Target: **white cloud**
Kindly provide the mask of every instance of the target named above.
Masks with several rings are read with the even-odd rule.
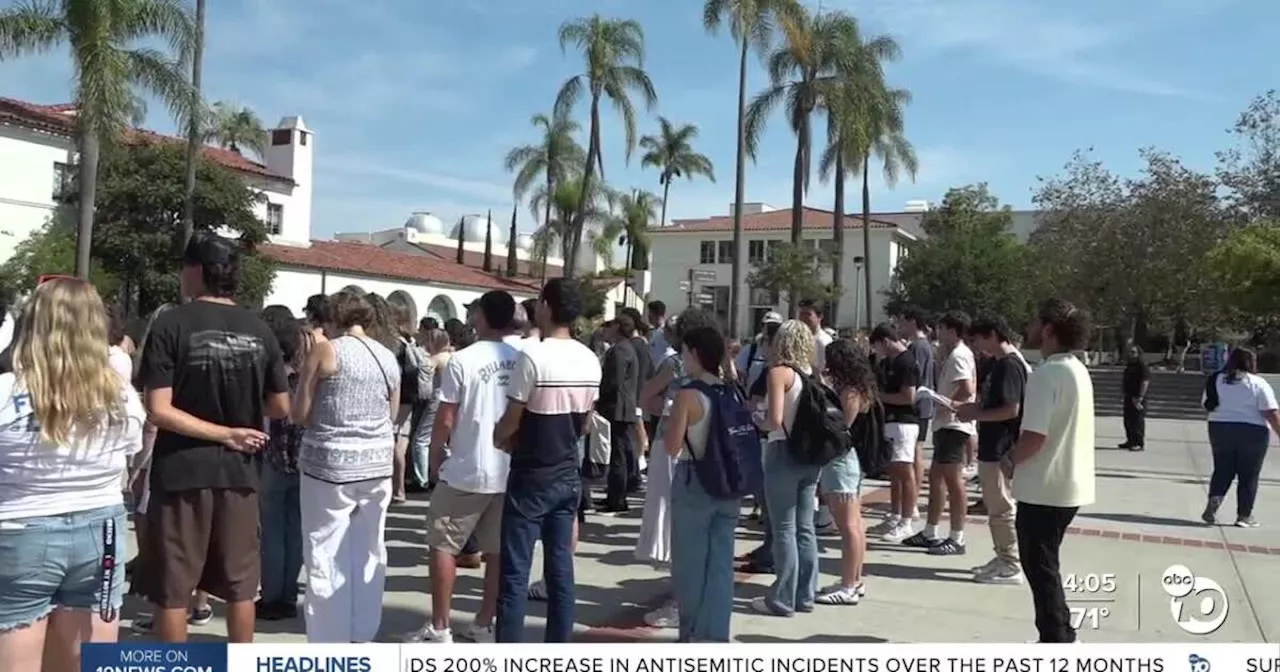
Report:
[[[452,174],[385,165],[373,159],[345,156],[327,156],[320,159],[319,169],[325,173],[350,177],[376,178],[428,187],[457,195],[461,195],[491,204],[511,201],[511,185],[486,180],[463,177]]]

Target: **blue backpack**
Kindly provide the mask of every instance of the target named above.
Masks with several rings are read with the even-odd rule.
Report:
[[[746,476],[742,456],[749,455],[753,445],[759,447],[759,435],[746,401],[735,385],[713,385],[697,380],[686,383],[685,388],[697,390],[710,398],[710,416],[705,451],[702,457],[693,459],[694,469],[704,491],[714,499],[725,500],[739,499],[746,494]]]

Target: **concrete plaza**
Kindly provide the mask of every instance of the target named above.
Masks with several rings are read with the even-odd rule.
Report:
[[[1119,418],[1098,418],[1097,503],[1081,510],[1063,549],[1064,572],[1080,578],[1080,590],[1069,595],[1084,622],[1080,638],[1092,642],[1280,642],[1280,603],[1262,599],[1280,587],[1280,530],[1275,513],[1280,511],[1280,467],[1273,458],[1265,466],[1255,515],[1265,526],[1253,530],[1200,523],[1211,462],[1204,422],[1162,420],[1149,422],[1147,450],[1137,453],[1113,449],[1123,439]],[[922,551],[872,540],[865,567],[868,596],[857,606],[819,606],[814,612],[783,619],[752,613],[749,600],[763,594],[773,577],[739,575],[733,627],[737,642],[1025,642],[1035,638],[1028,587],[979,585],[971,580],[968,568],[990,558],[990,539],[983,518],[970,519],[967,556],[929,556]],[[639,527],[639,509],[623,517],[590,516],[577,555],[577,617],[580,641],[613,642],[674,641],[674,632],[644,627],[641,614],[662,601],[668,584],[658,572],[634,560],[632,552]],[[413,501],[393,509],[389,517],[390,566],[380,640],[396,641],[423,623],[430,611],[424,540],[425,501]],[[1179,563],[1220,585],[1228,603],[1227,617],[1219,629],[1207,635],[1188,634],[1176,623],[1161,581],[1166,568]],[[480,570],[461,570],[454,601],[454,628],[468,624],[480,602]],[[301,620],[258,623],[259,642],[305,642]],[[838,538],[822,538],[821,585],[828,585],[838,576]],[[863,490],[869,524],[877,522],[886,484],[872,481]],[[212,624],[192,631],[193,639],[223,640],[226,632],[220,610]],[[527,641],[541,641],[542,606],[531,602]],[[738,530],[740,552],[759,544],[760,529],[749,524]],[[1222,510],[1228,526],[1234,519],[1234,489]],[[131,602],[126,609],[126,622],[143,606]],[[1188,600],[1188,614],[1198,607]]]

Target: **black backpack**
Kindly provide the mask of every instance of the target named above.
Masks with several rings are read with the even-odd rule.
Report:
[[[802,372],[794,367],[790,367],[797,374],[797,379],[802,385],[797,402],[796,415],[791,429],[787,434],[789,454],[803,465],[823,466],[848,452],[852,448],[849,429],[845,424],[842,407],[838,394],[816,378]]]
[[[870,407],[856,417],[849,431],[863,474],[872,477],[882,474],[889,463],[892,455],[892,445],[884,439],[884,433],[886,418],[883,404],[876,398]]]

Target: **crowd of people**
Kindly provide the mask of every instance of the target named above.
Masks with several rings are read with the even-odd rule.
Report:
[[[257,621],[303,618],[309,642],[371,642],[380,629],[387,562],[387,511],[415,491],[427,492],[431,616],[409,641],[452,643],[451,601],[459,567],[484,568],[480,610],[456,637],[477,642],[522,642],[528,600],[546,601],[545,642],[570,642],[575,620],[574,554],[586,516],[622,515],[635,497],[644,502],[634,556],[670,575],[670,600],[644,618],[653,627],[676,629],[681,642],[729,642],[736,572],[773,574],[773,585],[751,608],[771,617],[857,603],[869,590],[862,571],[870,537],[940,555],[966,554],[967,482],[978,480],[994,555],[972,571],[980,584],[1029,584],[1040,642],[1074,642],[1059,569],[1060,546],[1078,509],[1094,501],[1094,402],[1089,373],[1077,355],[1090,331],[1087,312],[1063,300],[1045,301],[1026,332],[1026,345],[1044,356],[1034,373],[1018,348],[1019,335],[999,317],[949,312],[934,320],[911,308],[861,338],[835,337],[824,325],[820,305],[802,301],[795,320],[769,312],[748,344],[729,341],[711,314],[694,307],[670,317],[661,301],[622,310],[592,334],[577,333],[584,300],[574,280],[550,279],[536,298],[519,303],[507,292],[490,291],[467,307],[467,320],[413,322],[408,311],[375,295],[349,291],[310,297],[299,321],[285,305],[253,311],[235,304],[241,257],[232,242],[198,234],[184,251],[180,285],[186,302],[156,310],[136,344],[87,282],[59,277],[37,286],[22,308],[0,395],[0,670],[76,670],[80,642],[115,640],[125,586],[153,605],[153,615],[133,622],[166,642],[185,642],[188,628],[210,620],[209,596],[224,602],[230,642],[251,642]],[[1280,432],[1275,400],[1244,349],[1206,387],[1215,465],[1205,520],[1212,521],[1233,479],[1239,478],[1239,518],[1249,524],[1269,424]],[[866,476],[887,477],[891,494],[889,515],[871,528],[864,523],[859,491]],[[818,587],[818,535],[829,529],[840,536],[840,577],[832,586]],[[761,546],[737,556],[737,530],[747,505],[766,530]],[[137,557],[125,565],[130,517],[136,534]],[[542,546],[542,577],[530,576],[538,543]],[[917,500],[925,482],[930,486],[923,521]]]

